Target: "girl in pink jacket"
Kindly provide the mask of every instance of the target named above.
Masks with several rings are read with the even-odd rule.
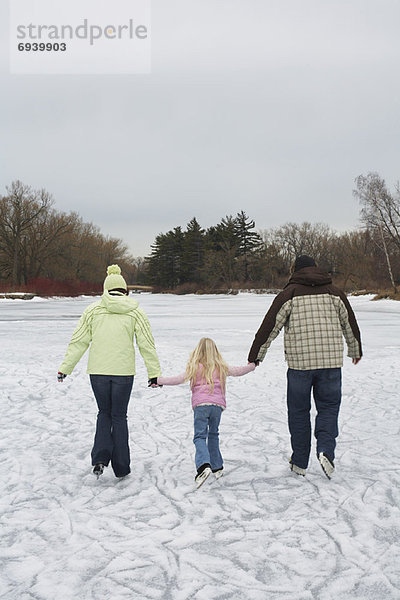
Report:
[[[195,479],[196,487],[200,487],[212,472],[218,479],[223,473],[223,461],[219,447],[219,425],[222,412],[226,407],[225,390],[226,376],[240,376],[255,370],[255,362],[241,367],[231,367],[226,364],[212,339],[203,337],[191,354],[184,373],[173,377],[157,377],[157,385],[177,385],[189,381],[192,393],[192,406],[194,413],[194,442],[196,450],[195,461],[197,472]]]

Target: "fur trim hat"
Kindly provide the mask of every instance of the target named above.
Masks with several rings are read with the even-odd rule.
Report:
[[[295,272],[303,268],[308,267],[315,267],[316,265],[315,261],[312,257],[305,255],[301,255],[296,258],[294,266],[294,270]]]
[[[127,285],[125,280],[122,276],[120,267],[117,265],[110,265],[107,269],[107,277],[105,278],[103,287],[104,291],[110,291],[108,290],[118,289],[118,288],[127,290]]]

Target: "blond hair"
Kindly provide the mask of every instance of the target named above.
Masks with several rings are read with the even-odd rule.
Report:
[[[185,379],[190,382],[191,389],[195,384],[200,365],[202,366],[201,378],[203,382],[211,388],[211,394],[214,390],[214,383],[213,374],[217,369],[222,389],[224,389],[226,377],[228,373],[228,366],[223,359],[214,341],[209,338],[201,338],[197,346],[191,354],[186,367],[186,375]]]

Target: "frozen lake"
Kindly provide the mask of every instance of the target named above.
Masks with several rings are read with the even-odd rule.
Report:
[[[285,402],[286,367],[283,357],[283,334],[275,341],[263,364],[253,374],[227,380],[227,406],[221,421],[221,449],[225,463],[225,476],[194,491],[194,451],[189,389],[185,386],[148,390],[144,364],[137,352],[137,373],[129,410],[132,475],[118,482],[109,468],[98,482],[91,473],[90,454],[97,411],[88,380],[85,356],[63,384],[57,384],[56,373],[80,314],[93,298],[41,300],[0,300],[0,359],[2,425],[0,474],[0,600],[130,600],[135,599],[196,600],[400,600],[400,364],[400,303],[387,300],[372,302],[369,297],[350,298],[361,329],[365,358],[355,367],[346,356],[343,372],[343,396],[334,480],[324,476],[313,451],[306,479],[296,476],[287,468],[290,451]],[[213,337],[229,365],[246,364],[249,347],[273,296],[246,294],[235,296],[179,296],[142,294],[136,297],[150,318],[164,376],[183,372],[189,354],[201,336]]]

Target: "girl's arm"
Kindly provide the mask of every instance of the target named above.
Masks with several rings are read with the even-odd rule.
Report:
[[[184,383],[185,383],[185,378],[186,374],[185,372],[181,374],[176,376],[168,377],[157,377],[157,384],[160,385],[178,385]]]
[[[256,366],[254,362],[244,366],[229,366],[228,369],[228,376],[241,376],[253,371],[255,371],[254,370]]]

